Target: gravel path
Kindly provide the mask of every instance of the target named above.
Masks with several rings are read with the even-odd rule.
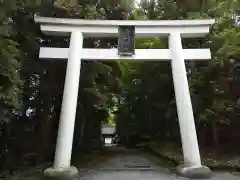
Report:
[[[109,156],[107,157],[91,169],[89,169],[86,171],[75,180],[186,180],[186,178],[180,177],[171,172],[168,168],[164,167],[161,162],[154,157],[139,151],[130,151],[122,149],[115,151],[116,152],[111,151]],[[229,173],[224,173],[214,173],[214,176],[208,180],[240,180],[240,177]]]

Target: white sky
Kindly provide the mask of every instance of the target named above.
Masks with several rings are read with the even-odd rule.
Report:
[[[135,0],[136,4],[140,3],[141,0]]]
[[[134,0],[137,7],[138,7],[138,3],[139,4],[141,0]]]

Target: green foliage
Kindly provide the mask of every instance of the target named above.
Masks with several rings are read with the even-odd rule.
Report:
[[[140,8],[134,11],[134,19],[204,19],[215,18],[216,22],[212,28],[209,36],[202,41],[195,39],[186,40],[185,47],[211,47],[212,59],[204,63],[197,62],[193,64],[186,63],[193,105],[194,113],[196,120],[197,128],[204,126],[207,130],[212,127],[204,125],[211,125],[213,121],[222,126],[227,130],[230,127],[234,127],[236,122],[239,117],[239,110],[236,99],[240,97],[238,96],[239,89],[234,91],[238,93],[233,93],[234,88],[233,84],[238,84],[234,80],[233,68],[234,66],[233,62],[239,61],[240,45],[239,35],[240,29],[233,26],[239,6],[239,1],[217,1],[213,0],[209,1],[181,1],[181,2],[173,0],[165,1],[154,1],[156,0],[147,1],[143,0],[140,4]],[[122,128],[126,130],[120,131],[124,134],[132,133],[131,129],[135,129],[139,135],[147,133],[152,135],[153,138],[161,133],[161,137],[172,138],[179,137],[179,130],[175,123],[177,123],[176,109],[170,68],[167,64],[149,63],[141,63],[140,68],[138,63],[132,63],[131,68],[138,73],[133,74],[132,71],[124,74],[123,79],[129,79],[124,81],[124,85],[123,104],[121,104],[119,122]],[[166,48],[167,41],[159,38],[153,38],[151,39],[136,39],[136,48]],[[225,124],[232,125],[226,128]],[[130,128],[123,128],[129,125]]]
[[[4,154],[0,159],[0,167],[4,163],[5,168],[10,169],[18,163],[26,161],[16,157],[23,157],[22,155],[14,154],[15,149],[14,145],[20,141],[29,142],[26,149],[31,151],[37,146],[33,142],[40,141],[42,146],[36,149],[39,157],[36,158],[38,162],[46,160],[42,157],[49,155],[45,154],[47,148],[50,153],[54,147],[50,139],[56,136],[56,128],[52,129],[53,125],[58,123],[60,109],[63,89],[66,64],[61,62],[39,61],[38,56],[40,43],[46,45],[67,46],[69,38],[47,37],[40,33],[39,25],[35,24],[33,18],[35,14],[46,16],[82,18],[91,19],[105,19],[112,15],[105,6],[100,6],[99,1],[84,2],[70,1],[57,1],[45,0],[41,1],[41,7],[39,1],[29,1],[5,0],[0,2],[0,82],[0,145],[0,154]],[[89,129],[89,132],[84,131],[84,136],[87,140],[92,137],[88,133],[94,132],[98,132],[97,125],[109,116],[109,109],[116,105],[116,101],[113,97],[120,91],[120,86],[121,68],[119,62],[106,63],[95,61],[96,62],[83,63],[79,93],[79,110],[81,113],[81,119],[76,123],[80,125],[78,129],[80,130],[84,119],[86,119],[86,126],[95,127],[95,129]],[[90,47],[94,47],[94,41],[98,40],[90,39],[85,44]],[[104,40],[99,40],[99,47],[104,47],[108,43]],[[21,140],[12,142],[12,133]],[[11,125],[3,126],[2,121],[7,122],[11,119]],[[5,154],[6,147],[10,153]],[[15,162],[11,162],[12,157],[16,159]],[[28,116],[27,110],[32,113]],[[7,158],[5,163],[2,158]],[[19,129],[19,123],[23,127]],[[19,151],[23,153],[26,151]]]
[[[2,13],[0,20],[0,27],[1,31],[0,36],[0,88],[0,105],[1,109],[0,116],[0,122],[8,120],[9,112],[11,115],[12,108],[18,108],[20,105],[20,100],[19,95],[20,91],[19,86],[21,83],[19,71],[21,66],[20,65],[21,53],[19,50],[19,44],[13,38],[14,34],[13,27],[13,23],[11,19],[8,19],[7,14],[9,12],[13,9],[10,8],[11,5],[4,1],[2,5],[6,8],[5,11],[1,11]]]

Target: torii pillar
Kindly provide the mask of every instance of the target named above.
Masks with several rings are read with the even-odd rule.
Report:
[[[170,60],[171,62],[177,108],[184,159],[184,164],[179,166],[177,169],[180,175],[192,178],[200,178],[209,177],[211,173],[210,169],[202,165],[199,150],[197,137],[189,89],[185,64],[185,60],[203,60],[211,58],[211,54],[209,49],[182,49],[181,37],[201,37],[205,35],[209,32],[209,28],[214,22],[214,20],[181,20],[159,21],[138,21],[92,20],[66,19],[39,17],[35,17],[35,21],[41,24],[41,30],[45,33],[53,35],[70,35],[70,48],[47,48],[41,47],[39,57],[50,59],[68,59],[65,82],[60,120],[57,141],[55,156],[53,167],[47,169],[44,174],[48,177],[55,177],[72,178],[78,174],[78,170],[70,165],[71,160],[72,146],[75,118],[77,103],[79,78],[80,74],[81,60],[135,60],[150,61]],[[119,57],[117,49],[83,49],[83,36],[98,37],[109,37],[113,36],[117,37],[119,26],[135,26],[135,34],[137,37],[152,36],[167,36],[169,40],[169,49],[136,49],[134,56],[130,56]]]

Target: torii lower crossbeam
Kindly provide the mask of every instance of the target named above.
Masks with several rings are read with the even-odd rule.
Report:
[[[82,60],[105,60],[103,61],[112,60],[130,60],[149,61],[170,60],[172,59],[171,54],[171,50],[167,49],[136,49],[135,51],[135,55],[128,57],[130,56],[121,56],[123,57],[118,56],[118,50],[116,49],[82,49]],[[39,56],[40,58],[49,59],[68,59],[69,48],[57,48],[41,47],[40,50]],[[204,60],[209,59],[211,58],[211,54],[209,49],[183,49],[183,55],[185,60]]]

